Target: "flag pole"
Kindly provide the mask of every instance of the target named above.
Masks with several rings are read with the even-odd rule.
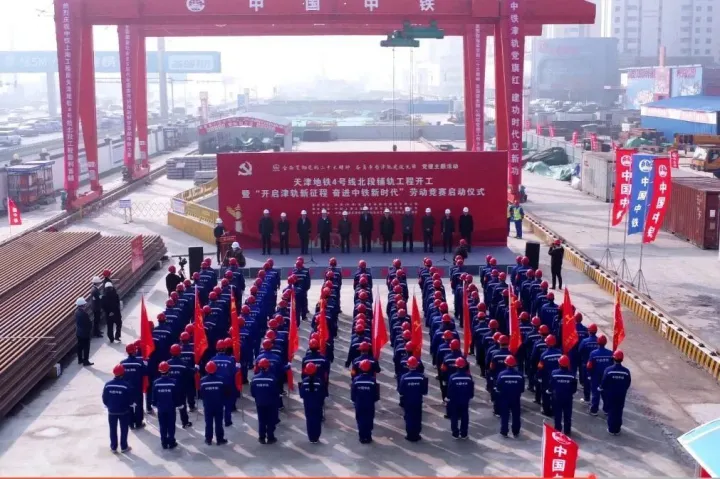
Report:
[[[628,230],[628,220],[629,212],[626,212],[625,216],[624,233],[623,246],[622,259],[619,266],[618,271],[616,271],[616,278],[619,274],[621,280],[631,279],[631,274],[627,262],[626,257],[626,253]]]
[[[610,249],[610,237],[611,225],[613,206],[613,202],[610,201],[608,211],[607,231],[606,244],[606,248],[603,256],[601,259],[600,265],[605,267],[611,272],[617,273],[617,269],[615,265],[611,250]]]
[[[635,276],[632,280],[631,284],[637,288],[640,292],[644,294],[649,298],[651,297],[647,283],[642,268],[644,248],[644,240],[640,245],[639,267],[638,271]]]

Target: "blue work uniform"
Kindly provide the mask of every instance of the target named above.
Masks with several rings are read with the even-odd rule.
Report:
[[[168,376],[176,381],[176,385],[179,390],[179,405],[178,409],[180,413],[181,423],[184,428],[192,425],[189,419],[187,405],[188,390],[195,390],[194,379],[194,368],[188,368],[180,356],[171,358],[168,362],[170,369]]]
[[[163,449],[177,447],[175,436],[176,409],[180,404],[181,391],[174,379],[167,376],[162,376],[155,380],[153,384],[152,404],[157,410],[158,419],[161,442]]]
[[[211,444],[213,437],[213,431],[217,439],[217,443],[222,444],[227,442],[224,437],[223,416],[224,401],[226,394],[226,384],[222,377],[215,374],[207,374],[200,381],[199,397],[202,399],[205,424],[205,443]]]
[[[217,365],[217,376],[222,378],[226,385],[226,394],[224,398],[224,424],[226,428],[232,425],[232,412],[235,408],[237,395],[235,385],[235,378],[237,371],[237,366],[233,357],[223,353],[219,353],[211,359]]]
[[[129,447],[127,441],[130,421],[131,405],[133,402],[133,394],[132,387],[128,382],[121,378],[114,378],[106,383],[104,387],[102,397],[103,403],[108,410],[110,446],[113,451],[116,451],[118,447],[118,425],[120,430],[120,447],[122,451],[126,451]]]
[[[608,414],[607,418],[608,432],[614,435],[619,434],[621,429],[623,412],[627,392],[631,384],[631,376],[629,370],[618,363],[616,363],[605,370],[600,387],[603,398],[603,402]]]
[[[122,378],[130,384],[132,397],[130,418],[129,423],[130,428],[133,429],[144,426],[143,395],[143,385],[144,379],[147,375],[146,366],[142,358],[130,354],[126,359],[122,360],[120,364],[122,364],[126,372]]]
[[[586,367],[591,353],[598,348],[597,338],[595,334],[589,334],[589,336],[581,341],[578,348],[579,360],[579,381],[583,388],[583,398],[585,402],[590,402],[591,394],[591,387],[589,375]]]
[[[372,433],[374,421],[375,409],[375,403],[380,399],[379,390],[379,386],[372,374],[368,373],[362,373],[353,378],[351,388],[351,400],[354,404],[356,421],[358,429],[359,439],[361,443],[368,443],[372,442]]]
[[[451,426],[452,436],[465,438],[468,436],[469,418],[469,402],[474,396],[474,382],[469,372],[465,370],[455,372],[451,375],[448,382],[447,393],[448,402],[447,405],[447,413],[451,421]]]
[[[590,414],[596,415],[598,412],[601,396],[599,389],[605,370],[613,364],[612,352],[603,346],[599,346],[596,350],[590,353],[587,365],[587,373],[590,377],[591,389],[591,399]],[[603,411],[607,412],[607,406],[603,401]]]
[[[524,378],[517,368],[508,368],[499,373],[495,381],[495,389],[497,396],[495,403],[498,403],[501,421],[500,434],[507,437],[509,430],[510,417],[512,414],[512,434],[516,437],[519,435],[521,427],[521,403],[520,398],[525,389],[525,382]]]
[[[421,439],[423,397],[428,394],[428,378],[421,372],[416,370],[412,370],[402,375],[398,385],[398,391],[402,399],[402,403],[406,428],[406,438],[408,441],[415,442]]]
[[[554,403],[551,388],[552,373],[559,368],[559,360],[562,355],[561,351],[555,347],[550,347],[545,350],[540,357],[540,362],[543,368],[539,368],[537,375],[538,383],[538,388],[542,393],[542,411],[547,416],[552,416]]]
[[[271,373],[267,371],[261,371],[254,375],[251,384],[251,392],[256,404],[258,419],[259,438],[261,442],[268,442],[272,443],[276,442],[275,434],[275,429],[278,422],[279,399],[275,376]]]
[[[569,369],[560,368],[553,371],[551,377],[549,386],[553,401],[554,423],[555,429],[562,432],[566,435],[571,436],[572,409],[573,397],[577,390],[577,380]]]
[[[322,426],[324,402],[327,392],[322,376],[312,375],[314,376],[305,376],[299,386],[299,392],[303,402],[306,421],[306,429],[308,438],[311,443],[318,443],[322,430]]]

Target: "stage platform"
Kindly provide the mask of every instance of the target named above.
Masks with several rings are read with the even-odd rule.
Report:
[[[365,260],[374,277],[385,277],[393,259],[397,258],[401,259],[404,268],[410,277],[417,277],[417,271],[425,257],[431,258],[434,266],[439,267],[442,276],[447,277],[451,264],[452,255],[447,255],[444,261],[442,253],[434,253],[430,254],[422,253],[422,246],[419,253],[417,248],[411,253],[403,253],[401,248],[393,249],[393,254],[384,254],[380,251],[362,254],[359,250],[355,250],[350,253],[342,253],[338,250],[330,254],[301,255],[305,258],[305,264],[311,271],[311,276],[316,279],[327,269],[329,259],[335,257],[343,271],[343,277],[349,277],[353,275],[357,267],[358,260]],[[261,250],[252,249],[244,251],[248,266],[244,270],[245,274],[254,277],[268,257],[272,257],[275,263],[275,267],[281,269],[283,277],[288,276],[295,264],[296,259],[300,254],[298,249],[292,247],[289,255],[280,255],[278,250],[273,250],[273,254],[263,256]],[[465,263],[467,272],[473,275],[478,275],[480,267],[484,265],[486,255],[490,254],[498,260],[498,270],[505,271],[508,267],[515,266],[515,254],[507,247],[484,247],[480,246],[473,249]],[[206,253],[205,257],[215,256]]]

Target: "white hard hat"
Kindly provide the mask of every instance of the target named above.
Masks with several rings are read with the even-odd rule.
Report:
[[[92,283],[94,284],[98,284],[102,283],[102,279],[98,276],[94,276],[91,280]]]
[[[430,208],[426,208],[425,211],[425,213],[431,213],[431,209]]]
[[[263,212],[263,214],[268,214],[271,212],[267,209],[266,208]]]
[[[240,246],[238,242],[233,242],[231,245],[232,248],[235,249],[240,248]]]
[[[445,214],[449,214],[451,213],[450,209],[446,209],[445,212]]]
[[[363,209],[363,211],[369,211],[369,208],[366,206],[364,206]]]
[[[411,211],[410,207],[405,207],[404,211],[406,212],[406,213]]]
[[[390,210],[387,208],[385,208],[384,213],[390,213]]]
[[[215,224],[222,224],[222,222],[223,222],[221,218],[217,218],[215,222],[217,223]]]
[[[87,303],[84,297],[79,297],[76,301],[75,303],[78,307],[86,305]]]
[[[327,210],[326,209],[322,209],[321,212],[321,214],[327,214]]]
[[[107,288],[114,289],[114,285],[112,283],[109,282],[106,284],[105,285],[106,290]]]
[[[287,216],[285,212],[283,212],[279,215],[283,218]]]
[[[348,216],[348,212],[347,211],[343,211],[342,214],[344,216]]]
[[[302,210],[301,213],[301,215],[307,215],[307,211],[306,210]]]
[[[469,212],[469,208],[468,207],[464,207],[463,210],[464,213],[468,213]]]

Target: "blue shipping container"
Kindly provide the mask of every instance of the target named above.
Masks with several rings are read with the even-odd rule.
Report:
[[[672,141],[675,134],[702,134],[715,135],[720,134],[718,130],[718,125],[699,123],[687,121],[656,117],[645,116],[641,116],[641,124],[642,128],[654,129],[662,133],[665,137],[667,141]]]

